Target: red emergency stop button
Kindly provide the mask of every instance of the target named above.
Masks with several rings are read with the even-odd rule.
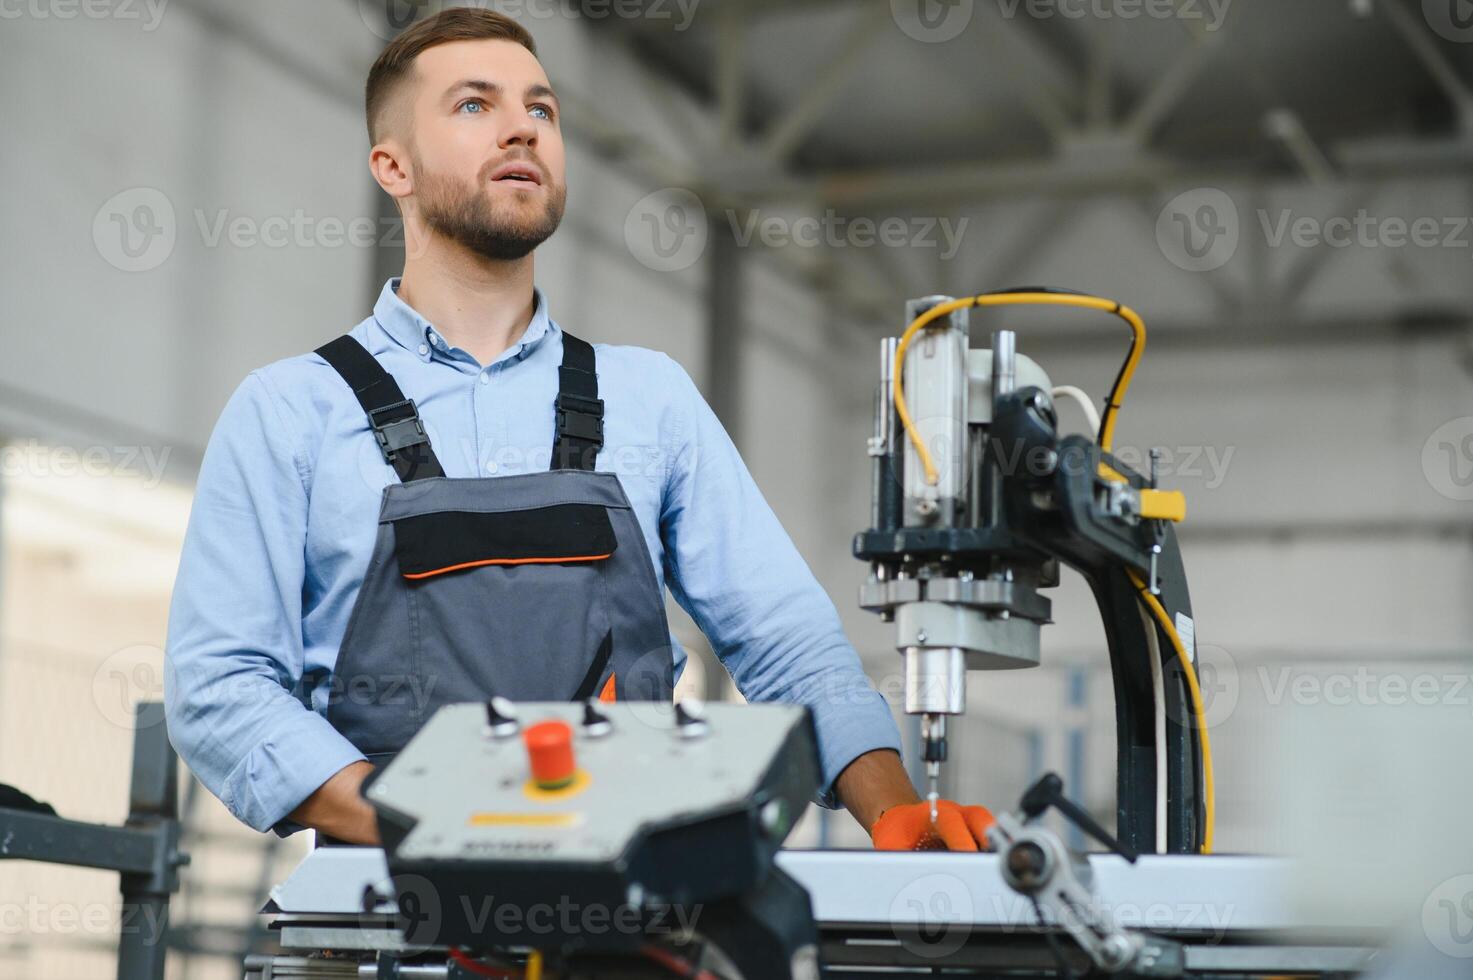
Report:
[[[524,732],[524,740],[528,750],[533,783],[541,790],[554,790],[568,787],[575,781],[577,773],[572,743],[572,727],[561,720],[549,720],[529,726]]]

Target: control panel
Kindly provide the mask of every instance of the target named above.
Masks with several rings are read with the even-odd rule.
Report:
[[[375,807],[392,877],[401,892],[406,882],[434,891],[439,945],[542,945],[549,940],[528,931],[532,916],[493,914],[487,903],[528,912],[535,906],[649,910],[716,901],[750,891],[771,872],[773,857],[817,787],[819,774],[812,724],[804,706],[644,702],[512,703],[498,700],[450,705],[439,710],[397,757],[365,786],[364,795]],[[635,930],[556,936],[563,948],[622,949],[641,942]]]

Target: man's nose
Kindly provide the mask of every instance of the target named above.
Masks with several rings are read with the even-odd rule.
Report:
[[[504,126],[500,135],[499,145],[504,148],[519,145],[529,147],[536,147],[537,133],[535,122],[527,113],[514,114],[512,119]]]

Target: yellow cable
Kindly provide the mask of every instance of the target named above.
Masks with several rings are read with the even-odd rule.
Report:
[[[1188,654],[1174,624],[1157,598],[1134,571],[1127,569],[1128,575],[1145,603],[1170,640],[1182,665],[1190,694],[1201,746],[1204,779],[1205,823],[1201,853],[1212,854],[1215,834],[1215,783],[1210,740],[1202,696],[1193,660]]]
[[[542,980],[543,970],[543,957],[540,950],[533,949],[528,956],[524,973],[524,980]]]
[[[933,307],[915,319],[903,333],[897,345],[892,382],[893,396],[898,416],[923,466],[927,484],[935,486],[939,480],[939,474],[931,457],[910,417],[903,395],[903,366],[905,354],[916,334],[930,323],[955,311],[976,306],[1039,305],[1073,306],[1111,313],[1124,319],[1132,330],[1132,344],[1107,401],[1098,440],[1103,451],[1110,451],[1118,412],[1144,349],[1146,333],[1143,321],[1133,310],[1107,298],[1069,293],[1024,292],[987,294],[949,301]]]

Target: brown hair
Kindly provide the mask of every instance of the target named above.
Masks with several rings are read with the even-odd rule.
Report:
[[[370,71],[366,85],[365,104],[370,142],[377,144],[381,131],[381,116],[395,89],[407,79],[418,56],[431,48],[457,41],[493,39],[514,41],[536,55],[535,43],[530,33],[515,20],[499,12],[471,7],[450,7],[433,16],[415,23],[392,41],[381,54]]]

